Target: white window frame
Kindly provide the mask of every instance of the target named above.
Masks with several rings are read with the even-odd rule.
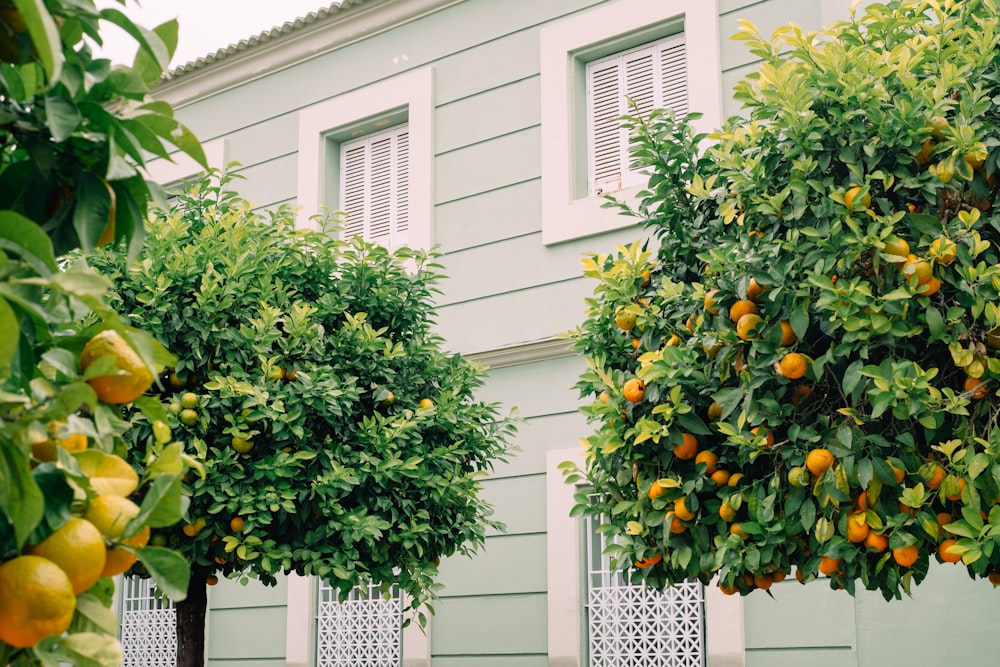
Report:
[[[583,522],[569,515],[575,503],[574,495],[577,489],[565,483],[560,464],[572,460],[582,469],[585,465],[583,448],[553,450],[546,453],[546,490],[548,606],[548,664],[583,665],[583,623],[586,594],[582,585],[584,557],[567,558],[567,544],[578,550],[584,548]],[[713,582],[705,588],[704,615],[708,664],[740,667],[746,664],[742,597],[724,595]]]
[[[646,117],[653,108],[670,108],[680,117],[687,113],[687,79],[684,61],[685,36],[683,32],[586,63],[586,101],[588,184],[590,197],[607,194],[648,182],[648,175],[630,168],[630,135],[619,119],[626,114]],[[679,67],[673,62],[664,62],[664,52],[680,55]],[[638,72],[634,71],[635,63],[645,63]],[[598,163],[607,166],[598,170]]]
[[[342,142],[339,147],[339,210],[345,211],[343,237],[361,236],[364,240],[392,247],[398,247],[407,243],[408,237],[408,125],[404,123],[389,129],[375,132]],[[380,198],[373,197],[373,190],[381,190],[385,195]],[[374,227],[376,216],[379,220],[378,228]]]
[[[334,137],[366,120],[377,128],[384,118],[405,116],[409,129],[408,247],[428,249],[432,246],[433,177],[433,68],[424,67],[346,93],[303,109],[299,115],[297,197],[297,225],[306,228],[317,228],[314,219],[324,204],[336,207],[336,179],[331,177],[339,157],[339,151],[330,152]]]
[[[635,225],[634,219],[603,208],[604,198],[589,196],[586,185],[585,74],[586,62],[682,30],[686,36],[685,43],[689,110],[705,114],[694,126],[698,132],[708,132],[721,126],[723,104],[719,28],[718,0],[619,0],[565,18],[541,29],[541,124],[543,128],[541,148],[542,196],[542,241],[548,245],[599,234]],[[633,204],[641,185],[620,190],[615,196]],[[635,43],[636,37],[644,35],[645,39]]]

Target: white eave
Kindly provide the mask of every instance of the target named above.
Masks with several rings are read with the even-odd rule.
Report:
[[[170,103],[177,108],[321,55],[455,4],[463,0],[344,0],[336,4],[237,43],[183,65],[169,72],[154,92],[154,96]]]

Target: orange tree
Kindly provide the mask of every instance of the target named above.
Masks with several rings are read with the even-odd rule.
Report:
[[[598,397],[582,409],[600,428],[585,440],[586,468],[567,467],[572,482],[589,481],[597,495],[580,495],[576,511],[603,517],[612,556],[637,579],[658,587],[690,578],[717,582],[725,592],[746,594],[794,573],[803,582],[826,576],[833,588],[878,590],[889,600],[923,579],[932,560],[963,563],[971,576],[1000,581],[1000,430],[997,426],[1000,367],[1000,218],[996,207],[1000,10],[993,0],[958,2],[892,2],[813,34],[786,26],[767,39],[746,23],[737,35],[762,62],[734,91],[745,111],[711,136],[694,135],[687,122],[660,112],[625,120],[634,133],[633,160],[652,175],[635,208],[608,203],[642,219],[656,237],[653,249],[641,243],[585,259],[585,274],[599,281],[574,344],[590,365],[578,386],[584,396]]]
[[[176,523],[181,517],[181,477],[186,466],[181,443],[172,442],[163,406],[153,398],[135,401],[158,424],[155,436],[135,442],[148,464],[140,476],[124,459],[130,423],[119,407],[140,397],[169,356],[152,338],[126,326],[104,300],[109,283],[66,252],[113,241],[135,249],[141,241],[146,205],[158,189],[140,175],[147,154],[166,156],[167,146],[177,147],[204,162],[198,142],[173,117],[169,105],[147,99],[148,90],[163,71],[177,39],[175,21],[151,31],[136,26],[115,7],[98,11],[90,0],[5,0],[0,3],[0,665],[67,664],[113,666],[121,663],[116,614],[111,609],[112,579],[139,558],[166,594],[183,597],[189,570],[178,552],[146,545],[151,529]],[[113,66],[107,59],[95,58],[84,37],[100,42],[100,21],[114,23],[138,39],[140,50],[133,67]]]
[[[119,310],[178,354],[177,364],[164,376],[171,427],[189,442],[189,453],[204,465],[207,476],[191,480],[187,524],[154,532],[152,539],[180,550],[193,564],[188,598],[178,608],[178,666],[202,664],[206,585],[221,575],[236,578],[254,577],[272,586],[281,572],[320,576],[346,594],[358,583],[397,584],[415,608],[432,596],[439,557],[476,550],[483,542],[492,509],[478,497],[479,478],[506,450],[513,423],[473,395],[482,382],[482,369],[441,349],[441,339],[432,332],[432,298],[439,276],[433,254],[409,249],[390,250],[355,239],[340,242],[329,230],[296,229],[291,208],[258,213],[226,188],[230,177],[214,175],[199,180],[147,223],[146,245],[133,265],[122,252],[99,252],[92,261],[114,279]],[[140,443],[150,431],[139,428],[131,434]]]

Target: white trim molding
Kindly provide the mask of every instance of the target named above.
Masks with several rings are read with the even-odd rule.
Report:
[[[463,1],[459,0],[367,0],[345,9],[340,9],[310,23],[295,22],[250,39],[223,52],[207,55],[194,63],[182,66],[154,90],[154,97],[170,103],[176,109],[267,76],[279,71],[413,21]]]
[[[585,142],[581,140],[582,108],[584,97],[582,70],[588,57],[600,57],[601,44],[614,44],[635,35],[648,34],[648,40],[656,39],[656,27],[675,25],[685,32],[689,111],[705,114],[694,126],[698,132],[714,130],[721,125],[723,110],[718,0],[617,0],[548,25],[541,29],[541,125],[544,129],[541,145],[543,243],[548,245],[635,225],[635,219],[602,208],[603,197],[590,197],[579,184],[581,169],[586,171]],[[633,204],[640,185],[615,193],[619,198]]]
[[[572,348],[572,341],[564,338],[551,337],[534,341],[519,343],[491,350],[462,354],[464,358],[484,365],[491,369],[502,368],[522,364],[549,360],[569,356],[573,356],[577,354]]]
[[[433,73],[429,66],[396,76],[303,109],[299,115],[297,197],[299,227],[315,227],[311,218],[319,213],[329,194],[325,191],[331,159],[328,150],[329,135],[364,120],[404,110],[409,128],[409,233],[407,246],[428,249],[432,246],[433,178]]]

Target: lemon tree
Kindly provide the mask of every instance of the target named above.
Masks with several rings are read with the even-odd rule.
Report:
[[[141,443],[124,439],[132,426],[119,407],[146,392],[170,355],[153,338],[127,326],[106,303],[109,282],[91,270],[77,249],[88,251],[101,244],[116,243],[134,253],[141,243],[145,208],[160,190],[141,173],[147,157],[178,148],[204,163],[198,141],[174,119],[169,105],[149,100],[146,94],[165,68],[176,41],[175,21],[150,31],[135,25],[115,6],[98,10],[91,0],[7,0],[0,3],[0,133],[5,150],[0,153],[0,647],[0,665],[120,665],[116,615],[111,609],[113,576],[140,558],[165,593],[180,598],[186,591],[188,567],[177,551],[145,546],[151,528],[170,525],[181,519],[181,478],[187,468],[181,444],[172,441],[164,408],[154,397],[136,401],[148,418],[164,426]],[[102,25],[115,24],[137,39],[140,49],[133,67],[116,66],[94,56],[85,38],[99,42]],[[108,523],[100,509],[106,500],[135,509],[124,524]],[[125,459],[128,446],[139,446],[148,464],[139,475]]]
[[[168,427],[206,471],[190,479],[190,503],[184,525],[154,530],[151,539],[179,550],[193,563],[188,598],[178,606],[178,665],[202,664],[206,586],[221,575],[275,584],[280,574],[293,572],[322,577],[346,595],[355,585],[369,581],[402,589],[414,610],[434,596],[439,558],[478,550],[492,522],[490,506],[479,497],[479,479],[507,450],[513,424],[496,406],[474,397],[484,378],[482,369],[458,356],[447,354],[431,328],[434,315],[431,299],[440,276],[434,253],[403,248],[394,251],[356,239],[342,241],[318,218],[319,230],[297,229],[289,206],[269,213],[256,212],[230,189],[229,176],[212,173],[196,181],[147,223],[146,245],[133,264],[121,250],[97,251],[91,261],[115,282],[116,304],[133,325],[150,332],[178,354],[177,362],[163,373],[162,401],[168,406]],[[137,445],[155,434],[155,425],[136,413],[140,426],[129,435]],[[143,465],[142,447],[134,449],[133,464]]]
[[[633,160],[652,175],[634,210],[612,200],[608,204],[643,220],[654,239],[585,259],[585,274],[598,281],[586,320],[575,334],[575,346],[589,361],[578,389],[593,400],[582,409],[598,427],[585,441],[586,466],[565,466],[571,482],[588,482],[597,493],[580,495],[575,512],[601,516],[617,563],[635,579],[659,587],[690,578],[717,583],[727,593],[747,594],[793,574],[805,583],[822,577],[833,588],[878,590],[888,599],[898,598],[924,577],[932,561],[957,563],[973,577],[1000,583],[1000,430],[996,427],[1000,399],[1000,220],[996,204],[997,186],[1000,7],[992,0],[889,3],[812,34],[790,25],[765,38],[746,22],[736,35],[762,63],[734,90],[744,112],[709,136],[694,135],[687,120],[661,112],[625,119],[633,134]],[[624,310],[635,316],[627,335],[616,321]],[[625,392],[636,378],[644,384],[641,401]]]

